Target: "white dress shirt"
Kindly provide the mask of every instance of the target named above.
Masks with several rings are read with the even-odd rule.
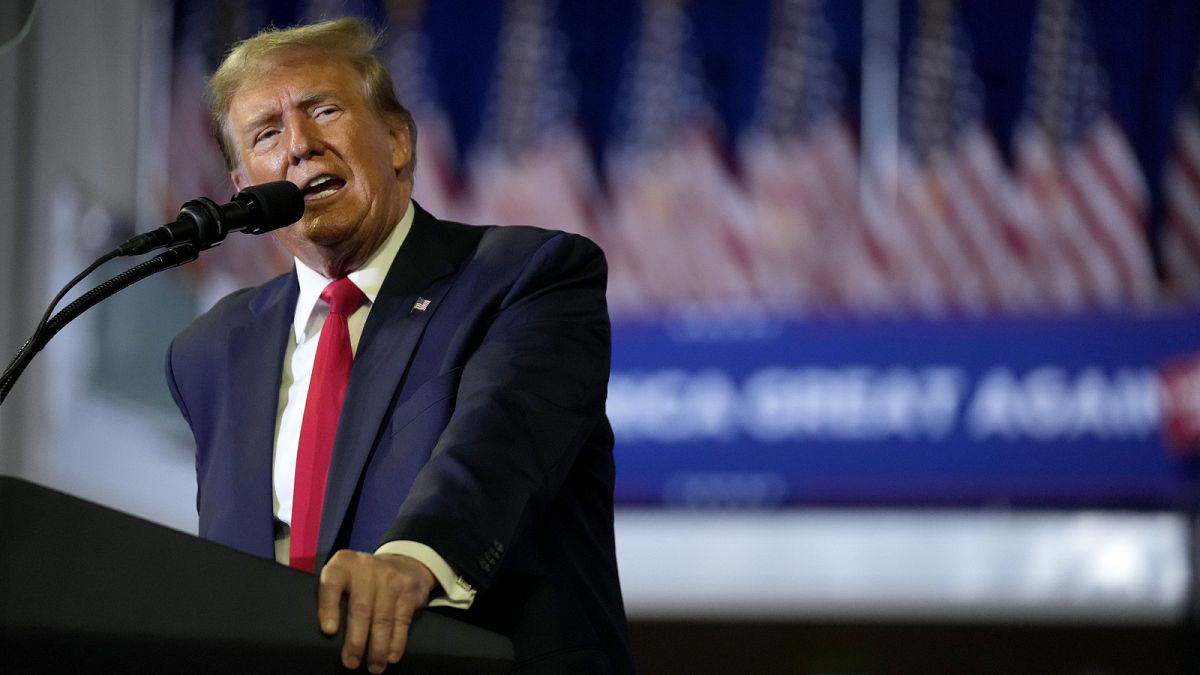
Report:
[[[328,305],[319,296],[330,280],[307,266],[297,258],[295,262],[299,288],[293,326],[284,357],[282,379],[279,396],[273,463],[273,510],[276,519],[290,526],[296,460],[309,383],[321,331],[329,312]],[[355,354],[367,318],[397,253],[411,228],[415,211],[411,200],[404,215],[384,243],[362,267],[348,274],[348,278],[365,294],[366,302],[347,318],[352,350]],[[445,594],[432,599],[429,604],[469,608],[475,596],[475,589],[429,546],[413,541],[402,540],[384,543],[375,554],[401,554],[415,558],[432,571]],[[290,537],[284,536],[275,540],[276,561],[288,564]]]

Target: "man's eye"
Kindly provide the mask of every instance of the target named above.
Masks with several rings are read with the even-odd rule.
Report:
[[[273,129],[269,129],[259,133],[255,138],[254,141],[256,145],[270,139],[271,138],[278,134],[278,130]]]
[[[317,117],[327,117],[334,114],[339,110],[335,107],[331,106],[327,106],[316,109],[314,116]]]

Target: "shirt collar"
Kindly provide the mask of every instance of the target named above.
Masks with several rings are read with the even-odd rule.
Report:
[[[368,307],[373,304],[392,264],[411,227],[415,212],[411,199],[404,214],[380,248],[357,270],[351,272],[346,276],[366,295]],[[316,310],[321,293],[331,280],[307,266],[297,257],[295,261],[299,292],[294,319],[294,330],[297,344],[304,342]]]

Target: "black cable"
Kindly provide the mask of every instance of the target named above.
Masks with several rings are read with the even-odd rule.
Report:
[[[83,271],[70,280],[51,301],[35,328],[33,333],[21,347],[0,376],[0,383],[7,384],[14,373],[18,373],[24,370],[34,355],[28,352],[32,346],[38,344],[55,307],[68,292],[81,281],[105,263],[121,255],[119,250],[114,250],[105,254],[96,260]]]
[[[186,263],[196,259],[199,249],[192,244],[185,244],[166,251],[126,271],[94,288],[81,296],[55,315],[47,324],[46,340],[52,339],[55,334],[89,308],[113,295],[123,289],[151,275]]]
[[[45,318],[32,337],[27,341],[0,380],[0,404],[4,401],[12,387],[32,359],[50,339],[71,321],[88,309],[123,289],[151,275],[195,260],[199,252],[198,246],[188,243],[168,250],[123,272],[85,293],[51,318]],[[101,264],[112,258],[103,258],[71,282],[68,287],[75,284]],[[51,308],[59,301],[67,289],[52,301]]]

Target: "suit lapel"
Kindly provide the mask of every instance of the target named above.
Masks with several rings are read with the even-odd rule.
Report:
[[[294,272],[262,291],[250,304],[250,320],[230,328],[228,343],[230,368],[237,384],[230,393],[229,413],[237,430],[241,446],[230,449],[234,464],[235,492],[228,497],[237,504],[232,513],[244,514],[238,524],[237,547],[267,557],[274,557],[274,537],[272,495],[272,461],[283,360],[298,294],[298,287]]]
[[[451,285],[455,266],[437,221],[417,206],[413,224],[394,261],[368,317],[352,367],[335,440],[327,484],[318,544],[318,565],[322,564],[334,546],[367,463],[424,329]],[[414,310],[414,305],[424,300],[429,301],[423,310]]]

